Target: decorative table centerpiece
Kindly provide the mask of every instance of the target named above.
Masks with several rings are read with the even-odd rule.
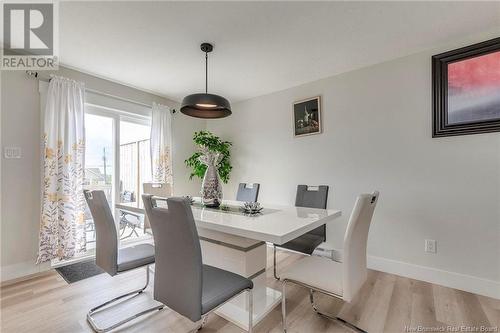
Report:
[[[221,204],[223,195],[221,181],[227,183],[229,179],[229,175],[232,168],[230,161],[230,148],[232,143],[228,141],[224,141],[210,132],[206,131],[201,131],[194,134],[193,140],[197,147],[197,151],[189,158],[185,162],[186,166],[193,168],[189,179],[197,177],[202,179],[201,195],[203,204],[208,207],[217,207]]]
[[[244,202],[243,205],[242,209],[243,211],[244,212],[251,215],[260,213],[263,209],[263,208],[259,202]]]
[[[222,202],[222,195],[223,197],[221,181],[218,172],[217,166],[220,160],[222,155],[220,153],[212,152],[204,147],[202,155],[199,157],[199,161],[203,163],[206,167],[205,175],[204,175],[202,183],[201,192],[202,203],[208,207],[218,207]]]

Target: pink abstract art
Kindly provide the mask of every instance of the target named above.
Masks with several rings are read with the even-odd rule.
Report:
[[[496,51],[491,53],[469,59],[461,60],[448,64],[448,124],[456,124],[500,119],[500,51]]]

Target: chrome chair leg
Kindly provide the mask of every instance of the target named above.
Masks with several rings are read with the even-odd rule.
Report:
[[[314,302],[314,290],[312,289],[310,289],[309,297],[311,305],[314,311],[318,314],[322,315],[318,310]],[[333,319],[333,317],[329,317],[328,315],[324,315],[326,317]]]
[[[248,333],[252,333],[253,329],[253,291],[254,290],[250,289],[248,291],[248,304],[249,320]]]
[[[208,314],[204,316],[203,316],[201,320],[201,322],[199,326],[195,331],[195,332],[200,330],[206,325],[208,318]]]
[[[134,224],[132,232],[137,236],[135,237],[139,237],[139,235],[136,230],[136,226]]]
[[[273,271],[274,277],[276,280],[280,280],[280,278],[281,277],[277,276],[277,256],[276,245],[273,244]]]
[[[330,315],[322,312],[320,311],[319,310],[314,301],[314,290],[310,288],[310,292],[309,296],[311,305],[314,311],[319,315],[329,319],[332,320],[340,322],[343,325],[357,332],[363,333],[367,333],[367,332],[360,328],[350,323],[339,317]]]
[[[251,289],[246,289],[239,293],[220,305],[204,315],[197,323],[199,323],[195,329],[190,331],[190,333],[195,333],[203,328],[206,323],[208,316],[211,312],[215,311],[226,303],[237,297],[242,293],[246,291],[248,293],[248,297],[247,304],[249,315],[248,329],[248,333],[252,333],[253,329],[253,290]]]
[[[122,221],[124,220],[120,220],[120,230],[121,228],[120,235],[120,239],[125,239],[123,238],[122,238],[126,230],[126,224]]]
[[[196,326],[197,326],[196,328],[188,332],[191,333],[195,333],[201,330],[205,326],[208,319],[208,314],[207,314],[203,316],[202,316],[201,320],[198,321]]]
[[[283,332],[287,333],[286,332],[287,328],[286,321],[286,283],[288,281],[284,280],[282,284],[282,326]]]
[[[110,326],[104,328],[97,326],[97,325],[92,315],[103,310],[107,306],[119,300],[129,296],[135,297],[142,293],[146,289],[149,284],[150,279],[149,266],[146,266],[146,281],[145,286],[141,288],[127,293],[114,298],[99,305],[91,309],[87,314],[87,320],[94,332],[102,333],[107,332],[120,326],[128,322],[141,316],[151,312],[160,310],[165,307],[163,304],[144,310],[120,321]]]

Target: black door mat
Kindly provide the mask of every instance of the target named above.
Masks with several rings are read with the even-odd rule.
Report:
[[[104,273],[104,271],[95,264],[95,260],[89,260],[56,268],[55,270],[62,276],[65,281],[69,284],[97,275]]]

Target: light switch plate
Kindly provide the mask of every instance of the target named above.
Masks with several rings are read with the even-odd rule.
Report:
[[[4,147],[4,157],[7,159],[20,159],[22,155],[21,148],[19,147]]]

